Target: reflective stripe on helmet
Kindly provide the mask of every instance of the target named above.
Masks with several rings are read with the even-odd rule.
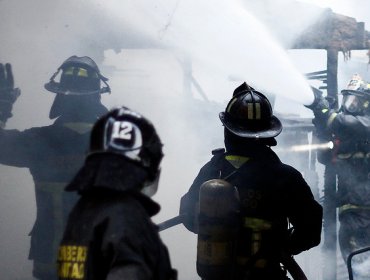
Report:
[[[226,109],[226,112],[230,113],[230,111],[233,105],[237,100],[237,98],[233,98],[230,102]]]
[[[247,112],[249,121],[250,120],[260,120],[261,118],[261,104],[259,103],[248,103],[247,106],[248,112]]]
[[[250,120],[254,119],[253,114],[253,103],[249,103],[247,104],[248,112],[247,110],[248,118]]]
[[[261,107],[260,103],[255,103],[256,114],[255,118],[256,116],[256,119],[261,119]]]
[[[98,78],[98,74],[95,72],[90,72],[90,76],[89,73],[89,71],[87,69],[79,67],[68,67],[63,71],[63,75],[72,75],[80,77],[89,77],[91,76],[95,78]]]

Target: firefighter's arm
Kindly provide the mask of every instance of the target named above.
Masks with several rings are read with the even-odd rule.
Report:
[[[213,179],[218,178],[219,174],[219,168],[217,164],[220,157],[224,154],[224,149],[219,149],[212,151],[213,156],[212,159],[203,166],[194,180],[187,193],[181,198],[179,214],[184,217],[183,222],[184,226],[190,231],[194,233],[198,233],[198,225],[199,203],[199,193],[201,185],[206,181]]]
[[[199,194],[195,192],[191,191],[188,192],[188,193],[184,195],[181,199],[180,204],[179,216],[182,217],[182,222],[185,227],[190,231],[194,233],[197,233],[198,224],[197,223],[198,214],[199,200]]]
[[[287,246],[288,252],[294,255],[298,254],[303,251],[307,250],[320,244],[321,237],[323,210],[321,205],[315,200],[309,187],[306,183],[300,173],[297,178],[298,180],[291,190],[292,194],[290,198],[289,221],[293,225],[293,229],[288,239]]]
[[[104,279],[111,280],[131,279],[140,280],[146,280],[157,279],[158,273],[162,276],[158,278],[169,280],[177,280],[177,270],[170,268],[163,264],[168,257],[168,251],[161,251],[161,253],[154,255],[152,250],[145,246],[145,241],[141,240],[137,235],[134,239],[127,237],[121,238],[120,242],[111,247],[106,249],[115,251],[111,259],[110,268],[106,278]],[[163,254],[167,252],[167,256]],[[152,243],[151,246],[155,247]],[[145,236],[141,238],[145,239]],[[109,255],[109,251],[107,255]]]
[[[108,273],[106,279],[108,280],[131,279],[146,280],[153,279],[154,275],[152,270],[150,267],[149,262],[154,262],[151,248],[144,248],[145,244],[147,244],[148,233],[146,232],[145,221],[141,221],[142,217],[134,211],[131,213],[132,217],[121,217],[113,215],[104,223],[100,225],[99,231],[103,232],[102,236],[97,235],[101,238],[101,243],[100,247],[102,256],[104,260],[105,264],[109,266]],[[137,220],[135,225],[132,220]],[[119,212],[115,208],[114,211]]]
[[[311,109],[314,114],[314,118],[312,121],[316,129],[316,133],[319,138],[323,140],[328,140],[326,139],[330,138],[330,134],[328,131],[328,122],[331,118],[331,117],[334,112],[330,109],[330,105],[329,101],[325,98],[323,96],[321,91],[315,88],[311,88],[313,89],[314,96],[314,100],[312,104],[310,105],[306,105],[304,106],[310,109]]]
[[[143,268],[141,265],[133,263],[128,263],[123,266],[121,266],[113,267],[109,272],[106,278],[106,280],[120,280],[124,279],[141,280],[150,280],[155,278],[155,277],[152,272],[148,271],[147,270],[146,272],[147,268]],[[166,280],[177,280],[177,271],[173,269],[169,274]]]
[[[325,98],[323,96],[321,91],[313,87],[312,88],[314,96],[314,100],[312,104],[310,105],[306,105],[304,106],[312,110],[315,115],[316,118],[316,116],[320,117],[320,115],[324,113],[325,114],[326,109],[329,109],[330,107],[329,101]]]
[[[333,132],[338,135],[346,134],[349,135],[355,135],[359,133],[359,132],[363,132],[370,133],[370,116],[368,115],[353,115],[341,113],[335,115],[335,117],[331,118],[331,120],[329,124]]]
[[[186,194],[182,196],[180,203],[180,207],[179,212],[180,216],[183,216],[183,223],[186,228],[190,231],[194,233],[198,233],[198,225],[199,203],[199,193],[201,185],[206,181],[210,179],[215,178],[213,164],[212,160],[205,164],[200,170]]]
[[[109,272],[106,279],[109,280],[131,279],[143,280],[147,280],[152,279],[152,277],[150,273],[150,271],[145,271],[142,266],[134,263],[129,263],[122,266],[113,267]]]
[[[303,251],[308,250],[320,244],[321,239],[322,219],[322,208],[319,204],[314,201],[305,203],[308,208],[302,212],[301,212],[299,217],[295,217],[293,216],[290,220],[294,227],[294,228],[289,238],[288,245],[288,252],[294,255],[301,253]]]
[[[21,131],[14,129],[0,129],[0,163],[2,164],[19,167],[28,167],[34,162],[40,160],[40,149],[45,149],[42,146],[42,137],[39,137],[39,128],[33,128]]]
[[[14,80],[11,66],[8,62],[5,65],[0,63],[0,127],[4,127],[7,121],[12,115],[12,108],[14,103],[20,94],[20,88],[14,88]]]

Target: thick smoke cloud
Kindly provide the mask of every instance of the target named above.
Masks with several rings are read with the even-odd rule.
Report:
[[[320,70],[325,67],[322,52],[303,53],[284,50],[283,46],[291,42],[300,31],[319,16],[314,8],[306,17],[287,24],[286,36],[279,36],[280,28],[271,29],[266,18],[261,16],[261,10],[266,13],[282,9],[281,13],[288,12],[292,0],[268,1],[230,1],[160,0],[156,1],[142,0],[82,0],[26,1],[0,0],[0,37],[0,62],[12,62],[16,83],[22,90],[22,94],[15,105],[13,118],[9,120],[7,127],[21,129],[49,124],[48,113],[54,96],[42,88],[64,59],[72,55],[89,55],[97,61],[103,74],[110,79],[112,94],[103,97],[103,102],[109,107],[123,104],[141,112],[154,122],[164,143],[165,154],[159,192],[154,198],[162,204],[162,212],[154,219],[159,222],[177,215],[181,195],[186,192],[202,164],[209,158],[211,149],[223,146],[222,128],[217,115],[224,107],[234,88],[244,80],[261,91],[275,94],[282,98],[275,101],[277,112],[311,113],[301,105],[312,103],[312,96],[307,83],[301,73]],[[17,279],[30,278],[31,266],[27,259],[29,247],[28,233],[31,229],[35,216],[35,205],[32,179],[26,169],[1,166],[0,171],[0,252],[0,270],[5,279]],[[174,266],[179,269],[180,279],[196,279],[195,264],[196,236],[187,231],[180,225],[161,234],[169,247]],[[366,64],[360,55],[351,62],[340,63],[340,86],[344,86],[351,73]],[[361,8],[351,10],[351,16],[359,15],[364,20],[367,3],[363,1],[350,1]],[[203,90],[187,83],[190,71]],[[274,20],[283,26],[284,16]],[[283,43],[276,38],[285,38]]]

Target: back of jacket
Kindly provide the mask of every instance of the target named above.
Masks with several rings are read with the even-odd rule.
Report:
[[[142,200],[129,193],[122,193],[105,191],[91,192],[83,195],[71,213],[59,251],[58,258],[58,271],[59,279],[86,279],[91,280],[114,279],[172,279],[172,272],[167,249],[160,239],[155,225],[151,222],[148,210]]]
[[[68,127],[66,125],[54,123],[48,126],[31,128],[24,131],[0,129],[0,163],[7,165],[19,167],[25,167],[29,169],[34,181],[35,187],[35,194],[37,211],[35,223],[31,232],[31,246],[29,256],[36,263],[33,272],[35,276],[40,277],[42,275],[55,273],[55,258],[58,247],[69,212],[77,201],[78,197],[75,193],[68,193],[64,192],[64,188],[83,164],[89,141],[89,134],[92,124],[88,124],[81,130]]]
[[[263,263],[262,267],[271,267],[274,272],[279,268],[280,256],[283,252],[290,254],[297,254],[304,250],[307,250],[319,244],[320,240],[322,219],[322,208],[315,200],[309,187],[299,172],[292,167],[281,163],[278,157],[267,147],[249,157],[247,153],[218,153],[201,169],[188,192],[181,200],[180,214],[188,214],[190,217],[185,224],[190,231],[197,232],[196,218],[197,204],[199,200],[199,188],[204,181],[217,178],[226,180],[236,187],[239,193],[241,218],[241,233],[239,239],[238,259],[242,262],[252,257],[254,264]],[[288,232],[288,222],[294,227],[293,231]]]

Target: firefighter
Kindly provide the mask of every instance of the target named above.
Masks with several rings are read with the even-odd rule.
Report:
[[[29,255],[29,259],[33,260],[33,276],[38,279],[57,279],[55,258],[68,214],[77,199],[76,195],[64,192],[64,188],[82,165],[89,141],[89,133],[96,120],[108,110],[100,102],[101,94],[110,91],[105,77],[101,74],[97,65],[90,57],[82,57],[72,56],[64,61],[57,71],[45,85],[45,89],[56,94],[49,115],[50,119],[55,119],[53,124],[41,127],[35,127],[21,131],[14,129],[4,129],[6,122],[12,115],[12,105],[20,94],[20,90],[14,87],[14,81],[11,64],[0,64],[0,121],[2,125],[0,132],[0,164],[28,168],[34,180],[37,212],[35,222],[31,232],[31,243]]]
[[[342,98],[339,110],[330,109],[329,103],[316,91],[314,103],[308,107],[312,109],[315,117],[313,121],[316,127],[318,136],[324,141],[332,141],[334,145],[333,149],[325,152],[318,158],[321,163],[333,166],[337,179],[337,191],[336,202],[339,212],[338,211],[340,225],[339,230],[338,237],[341,253],[345,263],[349,254],[354,251],[370,245],[370,140],[370,84],[363,81],[360,75],[354,74],[346,89],[341,91]],[[360,263],[364,261],[366,253],[361,258],[357,257],[353,259]],[[369,267],[370,258],[368,256],[368,262],[365,266]],[[368,268],[365,275],[369,276],[370,271]]]
[[[322,221],[322,208],[314,199],[312,192],[300,173],[292,167],[282,163],[270,147],[277,144],[275,138],[282,130],[281,122],[273,114],[270,101],[261,93],[244,83],[236,89],[224,112],[218,114],[224,127],[224,137],[225,149],[217,149],[212,152],[213,156],[210,161],[203,166],[187,193],[181,198],[180,215],[186,217],[183,223],[188,230],[198,234],[198,257],[197,270],[202,279],[210,279],[207,269],[214,270],[214,264],[220,267],[222,260],[230,261],[230,255],[233,262],[228,276],[216,277],[222,273],[213,276],[218,279],[286,279],[286,273],[280,263],[288,256],[295,255],[320,244]],[[235,224],[234,219],[238,215],[239,231],[231,246],[232,249],[227,252],[228,245],[222,246],[221,243],[211,242],[218,239],[211,234],[199,243],[199,233],[207,230],[217,222],[214,218],[206,228],[202,229],[201,219],[202,211],[212,206],[212,202],[207,205],[199,205],[199,196],[208,191],[212,186],[223,185],[223,189],[227,189],[226,183],[234,187],[237,194],[227,191],[223,191],[221,196],[229,196],[228,200],[235,204],[235,196],[238,202],[238,210],[228,209],[233,215],[224,215],[227,220],[223,224]],[[223,237],[222,229],[218,229],[219,235]],[[214,178],[225,183],[214,182]],[[217,207],[216,212],[220,212],[221,207]]]
[[[162,144],[151,122],[138,113],[125,107],[121,107],[112,110],[96,123],[91,134],[90,150],[84,165],[66,188],[67,192],[79,192],[80,198],[70,215],[59,250],[58,259],[58,271],[59,279],[118,279],[176,279],[176,272],[171,267],[167,249],[160,239],[157,226],[152,223],[151,217],[159,212],[160,206],[149,197],[156,193],[160,172],[160,163],[163,157]]]

